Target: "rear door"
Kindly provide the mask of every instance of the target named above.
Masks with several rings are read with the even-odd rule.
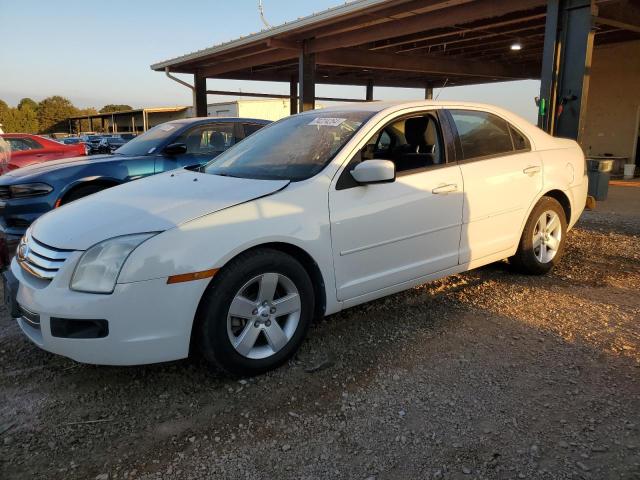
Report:
[[[531,150],[530,142],[524,134],[504,119],[491,113],[479,110],[449,109],[452,128],[456,130],[459,163],[463,177],[465,194],[460,251],[460,264],[475,261],[491,255],[506,253],[518,244],[522,224],[531,204],[537,197],[542,187],[542,163],[538,154]]]
[[[463,198],[461,172],[455,161],[448,161],[443,134],[440,128],[437,111],[417,113],[393,120],[381,130],[374,133],[366,144],[350,161],[330,190],[329,200],[332,242],[337,291],[339,300],[348,300],[401,284],[457,265]],[[355,182],[349,172],[357,163],[374,158],[392,160],[396,165],[396,180],[392,183],[360,185]],[[408,135],[407,125],[411,126],[414,134]],[[426,126],[423,133],[421,125]]]

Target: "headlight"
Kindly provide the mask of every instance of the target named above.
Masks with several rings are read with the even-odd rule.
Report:
[[[30,183],[28,184],[24,184],[12,185],[9,187],[11,194],[12,198],[20,198],[36,196],[45,195],[53,191],[53,187],[47,184],[43,183]]]
[[[90,293],[108,294],[113,292],[119,274],[126,260],[133,250],[146,240],[157,234],[155,232],[116,237],[97,244],[87,250],[80,259],[73,274],[70,286],[72,290]]]

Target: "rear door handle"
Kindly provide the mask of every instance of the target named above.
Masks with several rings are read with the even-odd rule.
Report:
[[[524,173],[530,176],[537,174],[541,171],[541,170],[540,166],[530,166],[524,169],[523,168],[523,173]]]
[[[444,194],[454,192],[458,190],[458,188],[457,184],[446,184],[432,189],[432,193],[435,194]]]

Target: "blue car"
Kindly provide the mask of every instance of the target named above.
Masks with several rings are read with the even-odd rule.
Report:
[[[0,267],[7,266],[21,237],[32,222],[48,211],[87,195],[133,180],[174,169],[202,165],[247,136],[271,122],[265,120],[238,118],[194,118],[173,121],[161,124],[136,137],[110,154],[51,161],[14,170],[0,177]]]

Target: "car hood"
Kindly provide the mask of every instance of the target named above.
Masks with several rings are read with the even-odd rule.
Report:
[[[176,170],[108,189],[66,205],[46,214],[36,221],[32,228],[32,235],[39,241],[56,248],[78,250],[84,250],[99,242],[113,237],[135,233],[164,231],[196,218],[277,192],[288,185],[289,180],[260,180],[218,176],[185,170]]]
[[[70,167],[80,167],[89,164],[94,164],[98,162],[113,161],[120,161],[124,159],[128,159],[139,158],[120,155],[106,155],[98,155],[74,157],[58,160],[50,161],[34,164],[21,168],[13,170],[5,174],[7,182],[16,183],[12,180],[26,178],[38,175],[50,173],[55,171]]]

